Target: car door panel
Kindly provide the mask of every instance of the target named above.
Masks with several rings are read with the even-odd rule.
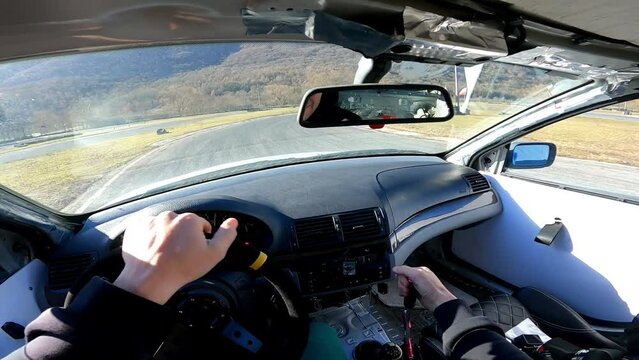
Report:
[[[0,324],[4,324],[7,322],[13,322],[25,326],[35,319],[47,306],[44,300],[44,288],[47,277],[47,266],[41,261],[37,259],[32,261],[13,275],[0,285]],[[0,331],[0,357],[4,357],[25,344],[25,339],[14,339],[8,335],[5,331]]]
[[[615,322],[630,322],[635,314],[639,313],[639,271],[636,258],[639,253],[638,223],[639,217],[639,206],[618,201],[501,175],[485,174],[501,198],[504,212],[489,220],[469,229],[457,231],[453,234],[452,251],[457,257],[517,287],[533,286],[554,294],[586,317]],[[562,219],[564,226],[550,246],[533,241],[543,225],[553,223],[556,216]]]

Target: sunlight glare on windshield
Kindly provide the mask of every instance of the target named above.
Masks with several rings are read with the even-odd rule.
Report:
[[[534,69],[504,64],[486,64],[476,78],[476,86],[470,87],[467,69],[452,66],[409,63],[395,64],[383,82],[442,85],[452,94],[456,110],[455,119],[440,124],[392,125],[379,129],[345,127],[340,129],[304,129],[297,124],[295,115],[304,92],[315,87],[351,84],[361,55],[333,44],[260,42],[183,45],[139,48],[57,56],[9,62],[0,65],[0,184],[58,212],[79,213],[94,211],[141,189],[154,189],[157,184],[175,184],[195,173],[215,178],[222,167],[229,174],[229,164],[242,164],[242,171],[252,171],[270,166],[269,160],[300,159],[300,154],[383,153],[396,150],[411,153],[442,153],[520,110],[552,95],[552,88],[566,80]],[[303,155],[309,162],[315,158],[310,155]]]

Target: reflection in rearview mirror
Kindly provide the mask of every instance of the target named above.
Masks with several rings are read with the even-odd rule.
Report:
[[[352,86],[320,88],[309,91],[303,99],[298,118],[301,125],[305,127],[321,127],[367,125],[402,123],[437,122],[449,120],[453,115],[452,102],[448,93],[444,88],[430,85],[392,85],[369,84]]]

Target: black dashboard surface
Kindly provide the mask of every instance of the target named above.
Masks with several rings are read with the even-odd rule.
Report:
[[[92,253],[96,259],[108,252],[122,233],[131,215],[141,211],[151,214],[166,210],[194,212],[212,217],[238,214],[250,220],[245,232],[254,232],[260,239],[259,248],[272,255],[283,255],[300,252],[296,246],[296,224],[305,219],[317,217],[332,219],[339,228],[340,214],[365,209],[373,209],[379,223],[385,230],[383,244],[388,244],[387,255],[396,250],[390,246],[396,228],[418,216],[426,216],[431,209],[439,208],[439,214],[446,213],[446,206],[460,199],[466,199],[492,192],[490,188],[482,189],[479,195],[469,182],[468,177],[479,176],[475,170],[451,164],[435,157],[423,156],[376,156],[372,157],[331,160],[286,166],[253,172],[199,184],[148,197],[96,213],[87,220],[81,231],[58,250],[53,258],[61,258],[82,253]],[[498,207],[473,218],[473,221],[491,216],[502,210],[498,200],[493,200]],[[469,225],[465,223],[452,223],[452,227]],[[215,223],[220,219],[208,219]],[[466,213],[475,209],[468,207]]]
[[[97,242],[113,239],[122,232],[124,220],[133,213],[150,206],[165,202],[171,202],[177,205],[191,201],[205,206],[207,201],[223,198],[233,198],[268,208],[284,217],[296,219],[380,206],[393,216],[389,216],[389,226],[392,230],[409,216],[419,211],[449,200],[472,194],[462,175],[477,173],[471,169],[451,164],[435,157],[423,156],[379,156],[372,157],[322,161],[263,170],[208,182],[149,197],[99,212],[90,217],[74,241],[90,242],[95,246]],[[213,207],[207,210],[218,210]],[[419,193],[418,197],[411,196]]]

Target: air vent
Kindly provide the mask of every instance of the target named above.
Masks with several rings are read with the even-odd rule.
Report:
[[[489,183],[485,177],[478,173],[473,174],[464,175],[465,180],[467,181],[471,188],[471,192],[474,193],[484,191],[490,189]]]
[[[71,287],[78,277],[90,266],[94,259],[92,254],[83,254],[52,260],[49,264],[49,270],[48,274],[49,280],[49,288],[53,290],[67,289],[67,288]]]
[[[339,217],[342,229],[344,240],[348,242],[353,241],[357,241],[371,239],[375,239],[385,235],[381,222],[381,214],[375,209],[368,209],[339,215]]]
[[[298,220],[295,224],[298,248],[302,249],[306,249],[328,244],[333,244],[340,241],[340,237],[332,216],[325,217]]]

